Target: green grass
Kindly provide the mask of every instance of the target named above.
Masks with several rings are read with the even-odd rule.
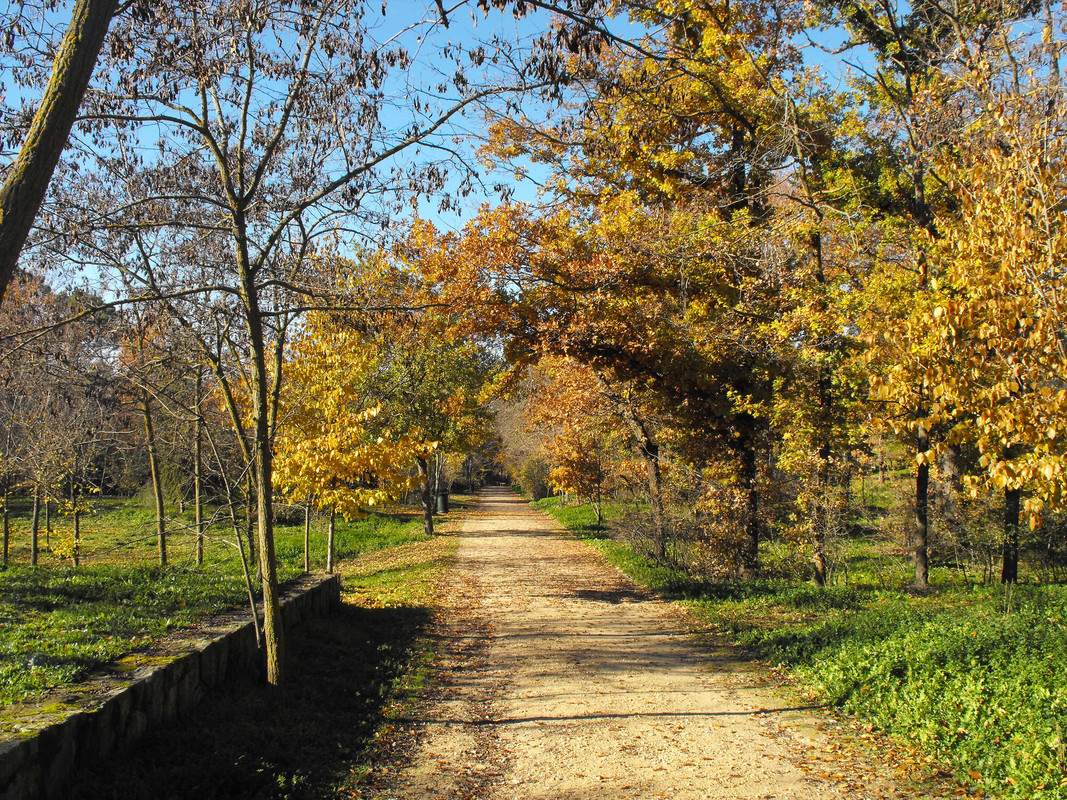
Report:
[[[1061,666],[1067,662],[1067,587],[1025,585],[1013,588],[946,584],[930,595],[916,596],[898,589],[852,585],[823,588],[785,580],[721,583],[693,580],[680,571],[653,564],[621,543],[607,539],[594,542],[614,563],[638,581],[666,597],[685,602],[704,627],[743,646],[764,661],[783,666],[815,699],[837,706],[918,747],[955,768],[961,779],[997,797],[1067,800],[1067,682]],[[584,531],[582,510],[539,504],[577,532]]]
[[[192,623],[205,615],[247,602],[245,583],[231,532],[225,528],[211,529],[204,566],[192,564],[192,534],[173,523],[170,564],[166,569],[152,564],[156,556],[152,514],[128,501],[108,500],[96,502],[97,513],[88,518],[83,530],[82,565],[74,569],[68,561],[46,553],[36,571],[27,566],[28,548],[12,550],[8,569],[0,572],[0,705],[30,701],[49,689],[79,680],[94,667],[146,646],[168,630]],[[400,544],[424,540],[419,519],[404,514],[395,516],[374,515],[352,522],[337,521],[336,544],[339,561]],[[275,532],[280,581],[286,581],[301,574],[303,563],[303,525],[277,524]],[[316,520],[312,533],[313,571],[325,565],[325,520]],[[27,509],[16,508],[13,529],[18,542],[28,530]],[[60,518],[58,540],[67,521]]]
[[[595,511],[589,504],[570,504],[566,506],[560,506],[559,497],[550,497],[531,503],[534,507],[549,512],[559,520],[565,527],[581,536],[595,537],[601,533],[597,525]],[[609,513],[609,506],[605,504],[604,511],[605,515]]]
[[[409,513],[392,515],[373,514],[361,520],[346,521],[337,518],[335,535],[336,558],[340,560],[351,558],[389,546],[424,540],[422,516]],[[303,525],[280,525],[276,526],[276,549],[279,562],[303,563]],[[316,525],[313,534],[312,569],[323,568],[325,564],[325,522]]]
[[[66,567],[32,570],[23,566],[0,573],[0,704],[25,701],[50,687],[79,680],[91,668],[122,655],[171,629],[240,602],[245,590],[242,579],[234,573],[103,565],[90,566],[77,569]]]
[[[403,742],[409,710],[423,692],[435,643],[426,630],[432,619],[438,579],[454,553],[456,538],[448,536],[384,548],[342,565],[345,589],[341,612],[307,624],[291,634],[286,684],[280,691],[252,682],[211,695],[185,718],[149,734],[135,749],[92,765],[76,782],[71,800],[159,800],[196,798],[200,800],[309,800],[327,797],[359,797],[373,761],[386,760]]]

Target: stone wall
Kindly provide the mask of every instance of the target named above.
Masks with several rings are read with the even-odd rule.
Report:
[[[83,762],[100,759],[138,740],[147,730],[184,713],[197,704],[206,692],[236,678],[263,673],[262,657],[256,645],[255,630],[249,613],[215,617],[192,632],[179,632],[167,638],[158,651],[128,656],[95,673],[89,680],[46,700],[52,704],[5,708],[4,730],[0,735],[0,800],[62,800],[76,767]],[[290,629],[309,617],[326,615],[340,605],[340,576],[309,576],[287,587],[282,598],[284,625]]]

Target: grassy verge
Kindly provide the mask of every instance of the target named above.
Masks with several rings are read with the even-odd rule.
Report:
[[[146,555],[155,545],[134,545],[146,513],[127,504],[115,504],[96,518],[96,529],[86,533],[87,562],[75,569],[53,558],[34,570],[11,559],[11,568],[0,572],[0,705],[32,700],[50,688],[80,680],[91,668],[145,646],[168,630],[192,623],[205,616],[248,601],[236,547],[215,542],[209,545],[210,557],[201,568],[177,557],[167,569],[149,565]],[[424,540],[420,522],[411,515],[375,516],[337,525],[337,550],[339,559]],[[279,525],[275,529],[280,581],[298,576],[303,566],[303,525]],[[315,530],[313,570],[324,561],[323,533]],[[186,544],[188,537],[175,536],[175,541]]]
[[[998,586],[950,586],[923,597],[892,589],[849,586],[822,589],[793,582],[710,583],[692,580],[681,572],[650,563],[619,542],[601,538],[595,542],[614,563],[638,581],[666,597],[685,602],[705,627],[750,649],[758,658],[784,667],[813,697],[833,704],[914,745],[956,769],[960,779],[995,796],[1067,800],[1067,682],[1061,667],[1067,658],[1067,586],[1021,586],[1007,590]],[[538,505],[578,533],[589,530],[593,511],[579,507],[561,509],[543,500]]]
[[[251,798],[298,800],[360,796],[359,785],[375,753],[424,684],[433,652],[426,628],[431,619],[437,582],[456,547],[452,536],[393,545],[341,565],[345,584],[342,612],[310,624],[291,635],[287,685],[279,691],[252,684],[209,697],[190,717],[149,735],[135,751],[93,766],[79,781],[72,800],[196,798],[200,800]]]
[[[141,567],[125,568],[108,564],[75,569],[67,567],[36,570],[17,568],[0,574],[0,705],[29,700],[46,689],[79,680],[89,669],[140,647],[172,628],[191,623],[202,616],[240,603],[245,587],[238,574],[214,572],[193,572]]]

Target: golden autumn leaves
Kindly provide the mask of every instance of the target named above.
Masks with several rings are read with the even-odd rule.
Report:
[[[408,468],[414,456],[432,450],[436,444],[424,441],[418,431],[396,432],[373,425],[382,408],[368,389],[367,376],[377,363],[377,353],[369,337],[345,326],[326,312],[310,313],[304,332],[294,346],[287,368],[287,390],[281,412],[284,422],[281,435],[276,441],[274,479],[276,488],[296,502],[310,500],[321,509],[333,511],[348,519],[360,516],[366,508],[390,501],[417,483]]]
[[[434,476],[426,474],[429,460],[468,455],[486,439],[488,417],[482,396],[494,365],[483,344],[466,339],[458,328],[450,327],[434,305],[431,290],[423,285],[409,266],[378,253],[360,261],[337,261],[338,280],[347,286],[348,303],[307,313],[283,365],[284,380],[280,400],[278,433],[274,443],[274,483],[278,491],[297,504],[309,505],[349,518],[361,516],[367,509],[394,501]]]
[[[926,548],[929,468],[950,449],[965,451],[967,481],[975,494],[1025,491],[1024,511],[1035,526],[1043,510],[1067,503],[1063,479],[1067,361],[1061,292],[1064,239],[1063,122],[1054,91],[1059,67],[1011,42],[1011,19],[953,17],[936,35],[919,19],[842,3],[823,3],[777,16],[758,4],[662,2],[651,6],[619,6],[654,32],[630,52],[612,51],[585,68],[591,78],[582,111],[558,126],[498,119],[484,152],[492,162],[547,164],[552,202],[539,209],[511,206],[484,211],[462,234],[439,235],[423,224],[411,240],[432,279],[463,306],[468,327],[503,336],[513,363],[547,363],[561,385],[571,385],[577,364],[588,382],[632,399],[670,459],[704,471],[706,487],[749,486],[740,525],[759,513],[753,475],[787,475],[792,530],[816,543],[848,495],[849,465],[873,429],[896,431],[903,454],[916,465],[916,511]],[[835,13],[857,41],[871,46],[876,67],[843,91],[834,91],[804,66],[796,35]],[[556,403],[554,456],[557,487],[586,493],[602,485],[592,405]],[[1025,59],[1033,66],[1009,79],[1009,65]],[[985,26],[1007,25],[995,46]]]

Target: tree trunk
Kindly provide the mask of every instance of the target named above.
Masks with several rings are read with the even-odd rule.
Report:
[[[310,539],[311,517],[312,506],[311,501],[311,495],[309,492],[305,505],[304,512],[304,563],[303,568],[305,573],[310,573]]]
[[[821,438],[818,448],[818,464],[815,477],[815,504],[812,512],[813,578],[816,586],[823,587],[827,584],[826,540],[830,522],[830,501],[829,490],[831,467],[830,459],[833,451],[831,437],[834,426],[833,377],[830,365],[834,361],[830,358],[823,358],[820,365],[817,384],[819,413],[817,436]],[[828,307],[823,252],[823,241],[819,229],[810,234],[810,245],[815,263],[815,276],[819,289],[815,305],[817,314],[824,315]],[[800,172],[810,199],[814,200],[810,185],[807,181],[807,170],[803,166]],[[828,356],[831,348],[828,344],[816,344],[816,348],[823,356]],[[823,218],[822,211],[813,202],[820,225]],[[799,136],[797,140],[798,156],[803,159]]]
[[[422,498],[424,525],[424,531],[427,536],[434,534],[432,485],[430,479],[427,458],[420,456],[416,458],[419,475],[423,478],[422,493]]]
[[[147,390],[142,389],[142,411],[146,435],[148,455],[155,507],[157,541],[159,562],[161,566],[167,566],[167,543],[166,538],[164,497],[160,467],[153,422],[150,397]]]
[[[202,430],[201,421],[198,417],[196,424],[196,432],[194,442],[194,524],[196,533],[195,556],[195,561],[198,567],[203,564],[205,536],[203,512],[202,489]]]
[[[246,490],[246,503],[245,512],[246,534],[248,543],[250,563],[256,567],[256,581],[261,583],[263,578],[261,562],[258,556],[256,537],[257,528],[256,523],[256,513],[254,497],[255,493],[254,481],[251,472],[249,472]]]
[[[40,512],[41,488],[39,483],[35,483],[33,501],[31,521],[30,542],[31,547],[30,560],[31,567],[37,567],[39,555],[39,540],[38,536],[39,532]]]
[[[22,249],[39,209],[76,117],[109,27],[118,7],[118,0],[77,0],[72,11],[72,19],[60,45],[48,84],[25,139],[0,191],[0,301],[12,277]]]
[[[331,575],[334,570],[335,538],[335,534],[336,528],[335,524],[336,514],[335,510],[331,508],[328,528],[326,572]]]
[[[240,557],[247,594],[253,619],[254,631],[257,649],[261,647],[261,631],[260,620],[255,599],[248,558],[245,551],[245,542],[238,515],[231,485],[223,476],[225,483],[226,495],[233,534]]]
[[[827,583],[827,565],[825,549],[825,530],[821,526],[821,520],[817,520],[817,526],[813,539],[813,565],[814,569],[813,580],[817,587],[825,587]],[[824,501],[819,499],[818,504],[821,505]]]
[[[827,583],[826,539],[830,521],[830,501],[829,493],[831,448],[829,442],[823,442],[820,446],[818,454],[818,466],[816,482],[817,497],[813,511],[813,549],[814,583],[820,587],[825,587]]]
[[[945,448],[940,460],[940,471],[943,478],[941,483],[942,489],[939,515],[946,529],[951,532],[952,538],[959,547],[969,548],[967,530],[961,519],[959,499],[962,492],[959,466],[962,459],[962,451],[960,445],[951,445]]]
[[[46,495],[44,500],[45,516],[45,532],[46,546],[50,546],[50,537],[52,530],[52,522],[51,513],[50,498]]]
[[[1005,489],[1004,538],[1002,553],[1002,567],[1001,582],[1005,584],[1013,584],[1018,582],[1019,549],[1019,530],[1021,495],[1021,489]]]
[[[658,444],[653,440],[644,422],[628,407],[623,407],[623,416],[636,440],[638,452],[645,464],[649,496],[649,505],[652,517],[652,554],[654,558],[661,561],[665,559],[666,541],[666,527],[662,496],[662,480],[659,455],[660,451]]]
[[[2,564],[5,568],[8,565],[10,541],[10,518],[9,507],[10,491],[5,489],[3,504],[3,531],[2,554]]]
[[[647,438],[640,445],[641,452],[646,464],[650,506],[652,514],[652,524],[653,542],[652,556],[661,562],[666,558],[666,527],[662,495],[662,480],[659,455],[659,445]]]
[[[758,577],[760,569],[759,554],[759,518],[757,477],[758,477],[756,450],[746,437],[740,444],[740,477],[745,496],[744,537],[741,559],[741,577],[747,581]]]
[[[665,559],[666,539],[666,528],[663,505],[661,475],[659,456],[659,446],[653,439],[647,425],[637,414],[629,401],[615,390],[604,376],[598,372],[594,372],[602,394],[613,403],[637,442],[637,448],[646,466],[649,495],[649,504],[652,516],[652,554],[657,560]]]
[[[233,220],[236,246],[235,256],[241,283],[241,296],[245,311],[249,346],[253,434],[252,463],[255,472],[258,542],[258,569],[261,577],[263,608],[263,625],[266,662],[266,675],[268,683],[279,686],[284,682],[284,628],[281,616],[273,526],[272,440],[269,384],[270,380],[266,363],[266,341],[253,265],[249,255],[244,210],[236,206]]]
[[[195,386],[195,408],[196,414],[193,458],[194,484],[194,520],[196,540],[195,549],[195,561],[198,567],[203,564],[205,531],[204,527],[202,487],[203,479],[203,419],[201,415],[202,393],[202,368],[198,364]]]
[[[75,567],[80,566],[80,517],[81,511],[78,504],[78,496],[77,485],[72,479],[71,488],[71,496],[73,511],[74,547],[73,545],[72,562]]]
[[[284,633],[280,610],[280,603],[273,532],[272,493],[272,477],[271,472],[272,456],[265,407],[261,420],[257,418],[257,446],[256,463],[258,470],[256,483],[259,557],[257,566],[261,576],[264,620],[263,625],[266,654],[267,682],[273,685],[282,685],[284,677]]]
[[[441,456],[440,452],[435,452],[434,458],[433,475],[433,496],[435,500],[441,493],[441,477],[442,471]],[[435,503],[435,512],[436,510],[436,501]]]
[[[927,588],[929,583],[928,545],[929,525],[928,515],[929,501],[929,466],[925,458],[917,468],[916,479],[914,535],[915,538],[914,547],[915,574],[914,587],[919,588]],[[920,426],[916,441],[917,453],[924,455],[929,448],[929,438],[924,428]]]

